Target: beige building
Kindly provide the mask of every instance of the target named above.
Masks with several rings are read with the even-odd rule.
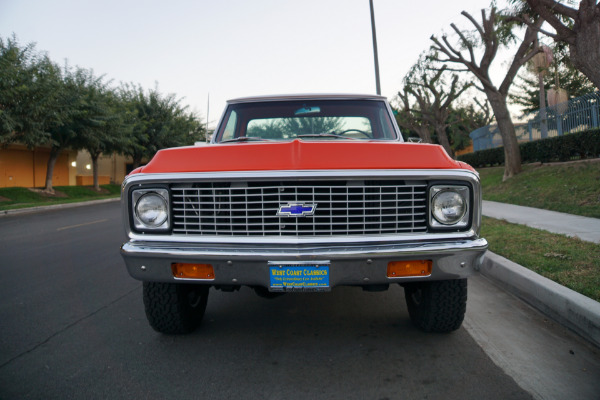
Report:
[[[31,150],[22,145],[15,144],[0,149],[0,187],[44,187],[48,160],[50,153],[50,147],[41,147]],[[92,160],[87,151],[63,150],[56,161],[53,173],[53,186],[67,186],[82,185],[87,186],[93,184]],[[120,184],[132,167],[131,160],[121,155],[113,155],[109,156],[101,156],[98,161],[99,184],[115,183]]]
[[[0,187],[43,187],[45,184],[47,165],[50,153],[50,147],[39,147],[33,150],[21,145],[10,145],[5,148],[0,148]],[[53,173],[53,186],[67,186],[76,184],[75,172],[75,168],[71,166],[77,157],[77,152],[68,150],[62,152],[59,156],[55,165]]]
[[[101,155],[98,160],[98,173],[99,185],[112,183],[121,184],[127,174],[132,168],[132,160],[121,155],[114,154],[107,156]],[[83,150],[77,153],[76,160],[76,184],[81,185],[88,186],[93,184],[93,178],[92,161],[91,157],[87,151]]]

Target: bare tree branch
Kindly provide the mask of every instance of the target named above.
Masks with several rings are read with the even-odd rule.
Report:
[[[566,16],[573,19],[576,19],[578,14],[577,10],[560,3],[553,0],[536,0],[534,1],[545,7]],[[595,5],[595,1],[592,0],[592,2],[587,2]]]
[[[453,29],[458,35],[462,41],[463,43],[467,48],[469,52],[471,60],[472,63],[476,63],[473,47],[471,44],[459,29],[452,22],[451,26]]]
[[[459,51],[458,53],[459,57],[453,56],[448,48],[439,42],[439,40],[433,35],[429,38],[438,46],[432,46],[433,49],[440,51],[445,54],[449,58],[444,62],[449,62],[462,64],[466,66],[468,70],[474,74],[481,81],[484,86],[488,86],[495,89],[493,84],[487,75],[483,74],[481,68],[474,62],[467,61]],[[452,47],[448,42],[446,37],[443,38],[448,47]]]
[[[532,21],[528,15],[524,15],[526,16],[513,16],[507,19],[507,20],[520,23],[521,24],[534,28],[538,32],[542,33],[542,34],[551,38],[558,41],[559,39],[557,34],[555,33],[550,32],[540,28],[542,27],[535,27],[535,21]]]
[[[577,11],[565,6],[559,7],[555,6],[560,4],[550,0],[527,0],[528,3],[533,10],[540,15],[542,19],[549,23],[556,31],[560,39],[570,44],[574,43],[575,32],[564,24],[554,13],[556,11],[563,8],[567,9],[570,15],[564,14],[567,16],[575,20],[577,17]],[[574,15],[571,11],[575,11]]]
[[[471,14],[465,11],[462,11],[461,14],[471,21],[471,22],[479,32],[480,36],[485,36],[484,31],[482,27],[471,15]],[[482,16],[482,20],[485,21],[485,10],[483,9],[481,10]]]
[[[461,52],[457,50],[455,50],[449,42],[447,36],[443,36],[442,39],[447,49],[448,49],[453,53],[455,54],[458,59],[463,60],[465,60],[464,59]]]
[[[449,72],[470,72],[470,70],[465,68],[466,69],[462,69],[450,68],[449,67],[444,69]],[[429,67],[426,69],[433,71],[437,71],[442,70],[439,68]],[[432,60],[434,60],[440,62],[445,62],[444,60],[438,59],[436,58]],[[448,61],[450,60],[445,60]]]
[[[475,58],[473,44],[467,39],[466,35],[453,24],[450,25],[458,36],[458,40],[469,52],[471,61],[466,61],[461,52],[454,49],[445,36],[442,43],[433,36],[431,38],[434,44],[432,48],[444,54],[447,58],[444,62],[462,64],[479,80],[481,86],[473,84],[476,89],[485,93],[493,109],[503,140],[506,165],[504,177],[506,179],[515,175],[521,171],[521,158],[514,128],[506,102],[508,91],[520,67],[538,52],[537,31],[532,27],[528,27],[500,87],[496,89],[489,76],[489,71],[492,63],[496,57],[500,44],[499,31],[507,27],[502,25],[511,22],[497,18],[496,10],[492,7],[487,15],[485,10],[481,10],[481,23],[464,10],[461,14],[469,20],[475,28],[480,36],[483,47],[483,53],[478,64]],[[456,87],[457,78],[453,78],[449,96],[458,95],[464,92],[465,88],[461,90]],[[541,27],[541,22],[537,22],[537,28]],[[435,126],[437,133],[440,126]],[[442,100],[445,105],[448,99]]]
[[[596,87],[600,88],[600,33],[600,5],[597,4],[597,0],[583,0],[579,2],[579,8],[576,10],[552,0],[526,0],[531,9],[552,26],[557,32],[554,39],[569,44],[569,54],[573,65],[589,78]],[[565,23],[560,17],[568,18],[570,21]]]
[[[537,38],[537,33],[535,28],[541,26],[543,22],[542,18],[534,23],[534,27],[527,27],[524,38],[519,47],[500,87],[499,90],[504,96],[508,96],[508,91],[520,67],[531,59],[536,54],[541,51]]]

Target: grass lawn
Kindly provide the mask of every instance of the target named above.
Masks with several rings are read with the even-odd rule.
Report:
[[[49,195],[37,190],[33,191],[29,189],[20,187],[0,188],[0,210],[14,209],[57,204],[85,201],[118,197],[120,196],[120,185],[112,185],[101,185],[101,192],[96,192],[92,187],[82,186],[65,186],[55,187],[56,195]]]
[[[522,173],[502,183],[503,167],[484,168],[477,170],[480,174],[484,200],[489,200],[545,209],[596,218],[600,218],[600,160],[596,160],[557,164],[534,164],[524,165]]]
[[[575,291],[600,302],[600,245],[540,230],[495,219],[484,217],[482,224],[482,236],[488,240],[491,251]]]

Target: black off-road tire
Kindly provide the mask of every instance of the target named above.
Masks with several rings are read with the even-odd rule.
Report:
[[[143,282],[143,298],[147,319],[152,328],[158,332],[168,334],[183,334],[192,332],[198,327],[203,317],[206,308],[209,289],[209,286],[205,285],[152,282]]]
[[[457,330],[461,325],[463,321],[466,309],[467,295],[467,279],[459,279],[457,280],[450,280],[423,282],[418,282],[406,284],[404,288],[406,300],[410,317],[414,325],[426,332],[447,333]]]

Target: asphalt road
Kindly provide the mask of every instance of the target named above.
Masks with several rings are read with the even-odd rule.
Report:
[[[463,328],[450,335],[424,334],[411,326],[400,286],[383,293],[368,293],[355,288],[341,288],[325,294],[292,294],[269,300],[258,297],[247,288],[235,293],[223,293],[211,289],[206,315],[201,329],[191,335],[167,336],[156,333],[147,324],[143,310],[141,284],[129,277],[118,251],[124,239],[118,202],[0,218],[0,399],[74,399],[89,398],[166,399],[271,398],[302,399],[527,399],[532,397],[488,357],[482,346]]]

